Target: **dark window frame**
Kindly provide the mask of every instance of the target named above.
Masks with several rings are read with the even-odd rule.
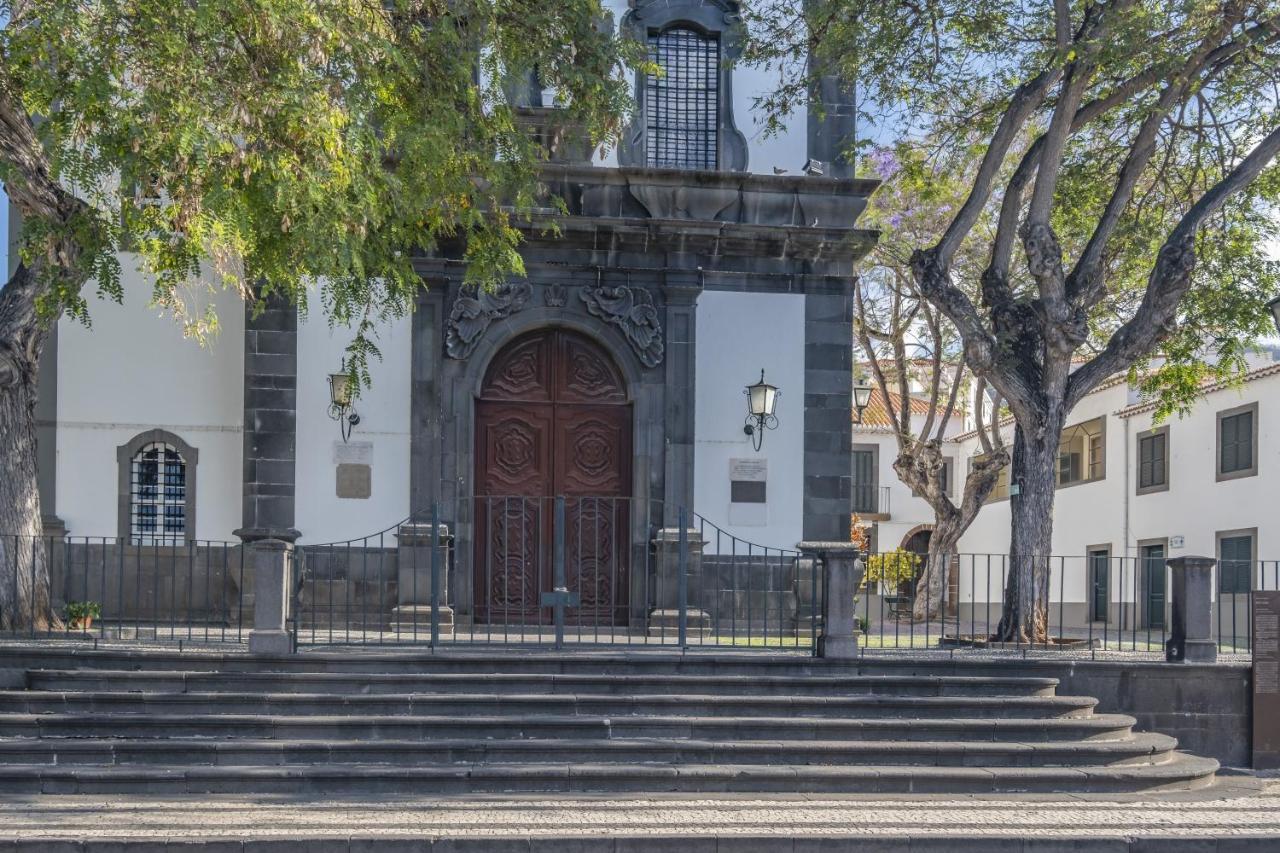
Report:
[[[1217,412],[1215,427],[1215,454],[1214,458],[1216,482],[1220,482],[1256,476],[1259,471],[1259,404],[1255,402]],[[1226,471],[1223,466],[1224,442],[1224,421],[1235,419],[1249,414],[1250,432],[1249,449],[1251,457],[1249,466]],[[1237,441],[1236,446],[1242,443]]]
[[[1258,528],[1247,528],[1233,530],[1219,531],[1215,533],[1215,556],[1217,560],[1217,579],[1216,590],[1219,595],[1246,595],[1252,591],[1258,559]],[[1240,565],[1232,565],[1230,574],[1233,583],[1227,584],[1228,574],[1225,570],[1223,555],[1223,544],[1225,540],[1238,540],[1249,539],[1250,553],[1243,572]],[[1242,589],[1239,581],[1242,573],[1246,581]],[[1232,564],[1240,562],[1233,559]]]
[[[1136,437],[1136,495],[1144,495],[1168,491],[1170,487],[1171,472],[1170,455],[1170,441],[1168,425],[1164,425],[1139,433]],[[1143,441],[1154,441],[1158,439],[1162,441],[1163,446],[1162,457],[1161,482],[1143,485],[1143,467],[1145,463],[1143,457]]]
[[[1055,488],[1060,489],[1104,481],[1106,477],[1107,448],[1106,444],[1107,428],[1107,419],[1105,414],[1065,426],[1059,439],[1059,463],[1055,470]],[[1101,449],[1101,459],[1100,463],[1091,456],[1087,464],[1082,460],[1080,464],[1079,479],[1073,479],[1066,482],[1061,481],[1061,448],[1068,433],[1075,430],[1084,430],[1086,450],[1090,448],[1092,439],[1096,438],[1100,439]],[[1098,432],[1091,432],[1085,428],[1094,423],[1098,424]]]

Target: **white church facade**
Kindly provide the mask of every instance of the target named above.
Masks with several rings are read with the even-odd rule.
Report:
[[[453,593],[462,609],[483,607],[494,550],[518,551],[522,563],[539,563],[551,537],[539,500],[570,496],[570,523],[639,553],[685,509],[748,541],[787,549],[800,540],[846,539],[850,501],[851,272],[876,237],[856,223],[876,182],[856,177],[842,154],[854,131],[851,85],[824,80],[825,109],[796,115],[780,135],[767,136],[751,104],[772,85],[761,71],[734,65],[743,37],[737,3],[726,0],[613,0],[616,25],[640,38],[668,73],[658,80],[636,75],[637,114],[616,149],[584,155],[554,150],[541,175],[548,192],[565,200],[568,216],[547,214],[527,227],[522,251],[527,275],[486,293],[464,286],[461,245],[415,259],[424,284],[410,315],[379,327],[371,385],[354,403],[360,419],[347,437],[330,414],[329,375],[339,371],[351,330],[330,326],[317,305],[307,314],[282,303],[254,316],[232,292],[194,293],[215,302],[222,328],[205,347],[185,339],[174,320],[149,306],[150,284],[123,255],[125,304],[94,306],[92,329],[63,319],[43,361],[39,412],[41,493],[48,532],[173,545],[279,537],[302,545],[360,538],[434,511],[452,532],[454,553],[475,561],[475,572],[458,572]],[[761,378],[781,389],[771,430],[744,435],[745,387]],[[515,94],[532,126],[555,119],[536,85]],[[548,580],[534,577],[521,606],[535,609]],[[494,508],[493,500],[515,497],[525,509]],[[589,507],[587,498],[610,501],[607,514]],[[634,599],[633,613],[654,604]],[[554,216],[560,233],[545,233]]]

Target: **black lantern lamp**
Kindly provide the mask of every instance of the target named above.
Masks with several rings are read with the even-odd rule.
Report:
[[[347,442],[354,427],[359,424],[361,419],[358,413],[354,411],[353,386],[350,374],[345,371],[345,363],[342,372],[330,374],[328,378],[330,390],[330,404],[328,410],[328,414],[330,418],[339,422],[343,441]]]
[[[1277,329],[1277,332],[1280,333],[1280,297],[1277,297],[1268,303],[1268,307],[1271,313]]]
[[[855,411],[855,423],[861,424],[864,412],[869,406],[872,390],[871,386],[860,380],[855,383],[853,390]]]
[[[744,389],[744,393],[748,399],[748,414],[744,428],[744,433],[751,438],[755,450],[759,451],[762,446],[764,429],[776,429],[778,421],[774,413],[777,399],[780,395],[778,388],[765,382],[762,368],[760,380]]]

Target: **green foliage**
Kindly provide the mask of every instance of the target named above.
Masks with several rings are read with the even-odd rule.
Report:
[[[216,329],[216,319],[194,308],[190,289],[197,284],[235,288],[260,304],[274,294],[306,306],[317,295],[331,323],[356,329],[348,360],[353,373],[367,381],[367,360],[378,355],[371,332],[380,319],[403,315],[421,284],[412,258],[447,241],[463,241],[470,280],[485,285],[521,272],[519,222],[534,207],[539,151],[519,126],[500,84],[535,67],[542,82],[558,90],[566,116],[597,140],[608,140],[628,102],[621,71],[625,50],[604,26],[600,0],[198,0],[176,3],[171,0],[34,0],[0,5],[10,24],[0,32],[5,82],[31,116],[48,157],[50,178],[89,204],[72,222],[25,216],[21,253],[29,261],[45,253],[55,237],[73,236],[80,254],[51,265],[41,310],[89,321],[84,279],[94,280],[99,297],[122,299],[119,250],[154,278],[153,302],[178,316],[190,334],[200,336]],[[0,176],[7,182],[26,180],[19,163],[3,161]]]
[[[1066,142],[1049,216],[1067,269],[1080,257],[1118,183],[1140,126],[1201,44],[1216,46],[1216,56],[1161,123],[1147,160],[1101,258],[1104,294],[1084,309],[1089,339],[1077,351],[1086,358],[1100,352],[1142,305],[1158,252],[1181,217],[1280,122],[1280,2],[1225,3],[1220,0],[1137,0],[1132,3],[1068,3],[1070,47],[1063,49],[1055,41],[1055,4],[1007,2],[815,0],[800,7],[786,0],[764,0],[751,6],[752,41],[746,56],[777,69],[781,83],[761,104],[777,119],[805,105],[816,73],[839,73],[858,84],[859,128],[875,130],[853,144],[860,155],[878,144],[912,152],[889,195],[871,206],[911,226],[909,199],[946,198],[955,192],[956,163],[973,162],[987,151],[997,124],[1021,87],[1046,69],[1069,68],[1086,75],[1081,102],[1107,104],[1072,132]],[[1248,349],[1273,333],[1262,305],[1280,290],[1280,267],[1268,256],[1280,227],[1280,167],[1273,163],[1246,189],[1235,194],[1198,229],[1192,286],[1155,352],[1138,361],[1133,376],[1162,417],[1187,410],[1205,381],[1229,381],[1241,374]],[[1032,140],[1046,131],[1061,90],[1056,87],[1023,124],[973,230],[968,232],[950,271],[958,286],[972,294],[975,258],[981,271],[991,256],[995,218],[1011,173]],[[1009,266],[1010,288],[1029,316],[1040,309],[1039,294],[1018,248]],[[928,229],[895,230],[910,241],[894,253],[899,257],[932,246],[950,217]],[[1087,16],[1105,16],[1108,28],[1102,38],[1078,40]],[[1027,338],[1001,338],[997,343],[1009,350],[1026,350]],[[972,299],[990,328],[990,303]],[[972,174],[960,175],[962,196],[973,186]],[[1093,51],[1087,71],[1080,70],[1081,50]],[[810,46],[820,61],[808,62]]]
[[[895,592],[902,583],[913,581],[916,577],[922,561],[921,556],[899,548],[891,552],[870,555],[866,561],[866,572],[864,578],[867,583],[879,583],[884,589]]]
[[[73,601],[67,603],[64,608],[64,615],[67,621],[74,624],[79,623],[86,619],[95,619],[101,617],[101,604],[94,601]]]

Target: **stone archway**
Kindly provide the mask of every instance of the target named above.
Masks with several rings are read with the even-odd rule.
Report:
[[[564,537],[566,586],[580,600],[568,617],[583,624],[626,625],[629,587],[628,553],[632,455],[632,408],[625,378],[609,354],[587,335],[566,329],[544,328],[512,338],[489,362],[475,406],[475,565],[476,615],[477,621],[532,624],[549,621],[541,596],[553,589],[553,545],[556,535],[555,498],[565,497]]]
[[[924,557],[928,552],[929,541],[935,526],[931,524],[920,524],[910,529],[903,537],[899,546],[901,549]],[[960,561],[959,554],[954,554],[948,565],[947,572],[946,611],[947,615],[955,615],[958,611]]]

